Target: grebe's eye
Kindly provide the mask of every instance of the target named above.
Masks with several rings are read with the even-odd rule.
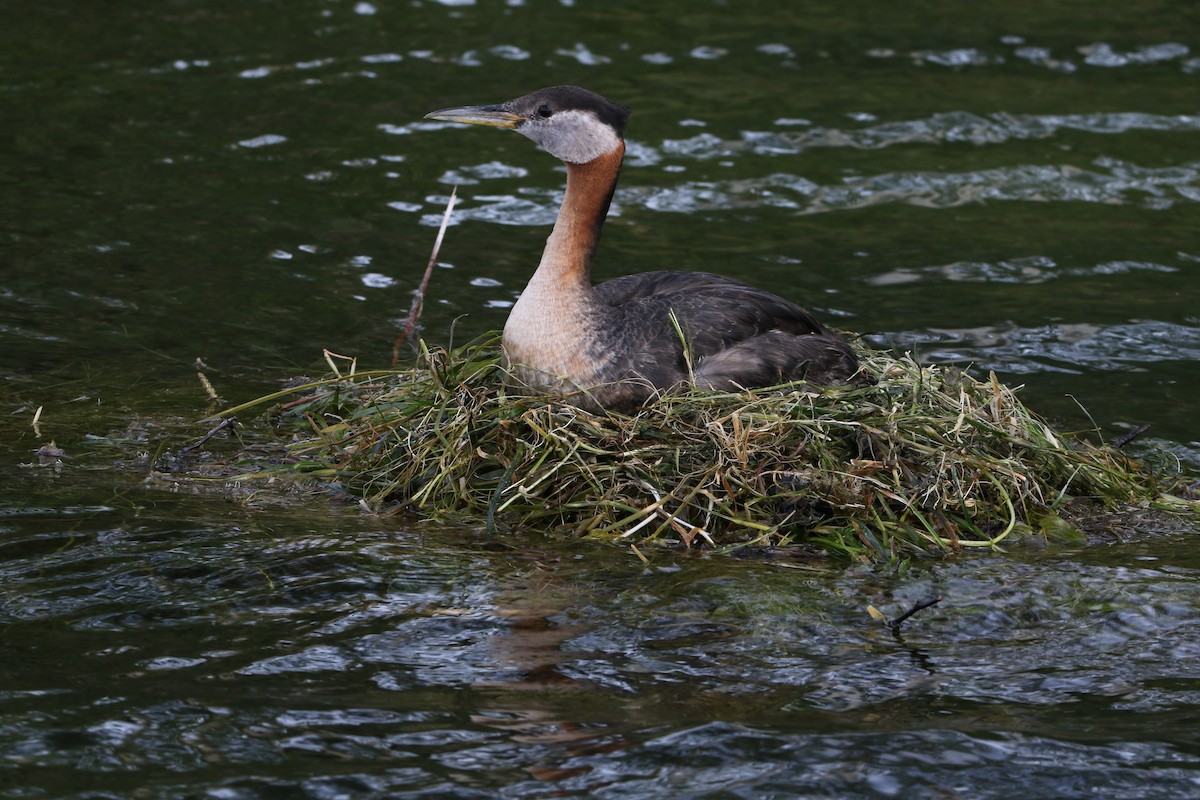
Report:
[[[537,109],[537,113],[540,117],[544,118],[548,118],[553,115],[553,111],[548,104],[543,104]]]

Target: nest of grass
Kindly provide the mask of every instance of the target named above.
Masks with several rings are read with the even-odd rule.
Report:
[[[496,333],[455,350],[423,348],[414,368],[340,375],[289,389],[226,412],[288,400],[275,408],[274,423],[296,435],[285,470],[341,483],[374,510],[396,509],[440,520],[520,528],[565,529],[573,534],[720,548],[799,546],[859,560],[884,560],[994,546],[1031,534],[1080,538],[1090,522],[1119,509],[1154,508],[1195,515],[1197,503],[1170,494],[1182,491],[1177,480],[1156,476],[1118,451],[1055,432],[994,378],[979,382],[958,369],[921,366],[910,358],[863,350],[857,355],[874,385],[858,388],[779,387],[746,393],[686,392],[664,395],[634,416],[587,412],[548,398],[505,395]]]

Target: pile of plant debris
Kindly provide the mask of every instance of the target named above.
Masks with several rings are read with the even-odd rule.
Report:
[[[801,384],[739,393],[697,391],[666,393],[633,416],[584,411],[551,398],[505,394],[497,334],[453,350],[422,348],[413,368],[341,374],[295,387],[227,411],[226,415],[275,403],[271,420],[294,437],[283,470],[340,483],[373,510],[398,510],[443,520],[624,539],[636,544],[659,541],[723,549],[796,546],[856,560],[886,560],[988,547],[1033,534],[1076,535],[1120,509],[1158,509],[1187,516],[1198,512],[1177,477],[1156,475],[1117,450],[1054,431],[993,377],[979,382],[958,369],[919,365],[910,358],[865,350],[858,354],[871,386],[819,389]]]

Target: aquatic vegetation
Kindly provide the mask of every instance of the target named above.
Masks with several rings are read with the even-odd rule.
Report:
[[[271,415],[275,426],[296,435],[281,471],[339,482],[373,510],[406,512],[444,520],[620,539],[638,544],[651,541],[732,550],[749,546],[800,548],[798,552],[883,561],[993,547],[1027,536],[1078,537],[1101,528],[1112,511],[1138,509],[1193,515],[1198,511],[1177,478],[1157,475],[1117,450],[1054,431],[993,376],[982,382],[955,368],[920,365],[909,357],[861,349],[858,354],[873,385],[820,389],[799,384],[743,393],[692,391],[664,394],[633,416],[582,411],[552,398],[508,395],[504,392],[497,334],[452,350],[425,346],[412,368],[333,375],[229,410],[227,415],[286,399]]]

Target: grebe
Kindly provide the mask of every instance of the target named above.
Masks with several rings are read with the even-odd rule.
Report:
[[[803,379],[818,386],[850,382],[858,368],[857,359],[847,343],[821,325],[808,311],[778,296],[733,279],[709,273],[660,271],[621,277],[593,286],[589,269],[617,183],[625,148],[623,135],[631,110],[588,90],[573,86],[554,86],[496,105],[448,108],[428,113],[425,118],[511,129],[527,137],[564,162],[567,169],[566,193],[539,265],[511,311],[503,331],[502,351],[511,382],[521,390],[561,394],[575,406],[633,411],[658,392],[689,383],[717,390],[739,390]]]

